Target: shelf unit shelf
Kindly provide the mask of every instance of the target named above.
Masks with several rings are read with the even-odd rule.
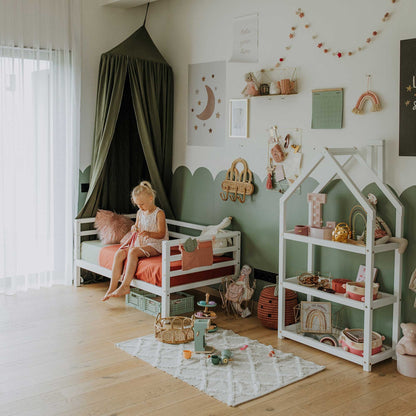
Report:
[[[311,287],[304,286],[299,284],[297,277],[294,277],[283,280],[283,287],[290,290],[326,300],[332,302],[340,304],[357,309],[361,310],[365,310],[366,304],[362,302],[348,298],[343,295],[338,293],[334,294],[321,291],[315,288]],[[376,309],[384,307],[388,305],[393,305],[396,301],[396,296],[383,292],[379,292],[377,299],[373,301],[373,309]]]
[[[357,245],[332,241],[295,234],[293,230],[291,230],[284,233],[284,238],[288,240],[296,241],[311,244],[318,246],[326,247],[349,252],[361,254],[366,255],[366,246],[362,245]],[[399,247],[399,243],[386,243],[388,244],[374,245],[374,253],[376,254],[388,251],[393,251]]]
[[[321,163],[325,163],[326,175],[314,190],[313,193],[320,193],[337,174],[367,213],[366,225],[367,229],[367,235],[374,235],[376,214],[373,206],[369,203],[348,174],[345,169],[346,164],[353,159],[366,170],[366,174],[381,190],[395,209],[396,217],[395,227],[396,237],[403,237],[403,206],[395,195],[381,180],[358,153],[356,148],[324,148],[322,152],[310,166],[294,182],[280,199],[279,240],[278,335],[281,340],[285,337],[361,365],[364,371],[371,371],[371,366],[376,363],[394,357],[394,352],[399,336],[400,326],[402,256],[399,250],[399,244],[391,243],[376,245],[374,239],[368,238],[365,245],[361,245],[337,242],[295,234],[294,230],[286,230],[286,204],[289,199],[306,179]],[[315,247],[325,247],[345,252],[361,254],[365,259],[366,274],[365,282],[373,282],[372,271],[374,267],[375,254],[394,251],[394,273],[393,277],[394,287],[393,294],[379,292],[378,298],[373,300],[371,283],[365,286],[365,302],[356,301],[341,294],[333,294],[299,284],[297,277],[286,277],[286,248],[288,240],[307,244],[307,270],[312,273],[315,269]],[[328,345],[301,333],[299,324],[285,326],[285,289],[306,294],[308,301],[318,298],[364,311],[363,331],[364,335],[363,356],[359,356],[346,351],[342,348]],[[393,305],[392,324],[392,347],[385,346],[383,351],[375,355],[371,355],[371,342],[373,327],[373,311],[389,305]],[[342,156],[348,156],[341,164],[336,157]],[[309,214],[309,224],[312,219],[312,214],[310,209]]]
[[[360,365],[364,365],[364,357],[346,351],[341,347],[336,347],[326,344],[307,336],[303,335],[300,331],[300,324],[294,324],[286,327],[282,332],[284,337],[312,347]],[[375,364],[377,363],[393,357],[395,351],[389,346],[383,345],[384,350],[377,354],[371,355],[370,364]]]

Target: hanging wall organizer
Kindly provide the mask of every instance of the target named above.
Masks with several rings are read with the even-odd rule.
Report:
[[[226,179],[222,183],[222,188],[223,192],[220,193],[221,199],[225,201],[229,198],[233,201],[239,200],[239,202],[244,203],[246,195],[250,195],[254,192],[254,187],[252,183],[252,172],[248,168],[247,161],[241,158],[237,158],[239,159],[234,160],[231,166],[228,170],[226,175]],[[240,172],[236,167],[239,162],[243,165],[243,170]]]

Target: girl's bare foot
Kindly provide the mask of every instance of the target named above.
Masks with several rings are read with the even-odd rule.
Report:
[[[112,290],[109,289],[101,300],[104,301],[108,300],[111,296]]]
[[[130,288],[128,285],[127,287],[122,285],[120,287],[113,292],[109,294],[109,297],[117,297],[124,296],[130,293]]]

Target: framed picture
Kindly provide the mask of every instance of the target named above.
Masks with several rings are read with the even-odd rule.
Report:
[[[316,333],[332,333],[331,306],[330,302],[317,302],[301,301],[301,332]]]
[[[359,268],[356,278],[356,282],[365,282],[366,268],[364,265],[360,265]],[[377,268],[373,268],[373,282],[375,281],[378,270]]]
[[[229,123],[230,127],[229,136],[236,138],[248,138],[248,99],[230,99],[230,118]]]

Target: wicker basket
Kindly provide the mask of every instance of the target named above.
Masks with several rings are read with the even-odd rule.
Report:
[[[275,285],[271,286],[266,286],[262,291],[259,298],[257,314],[260,321],[266,328],[277,329],[278,315],[278,297],[274,295]],[[290,325],[295,323],[295,315],[294,308],[298,302],[296,292],[286,289],[285,292],[286,296],[285,309],[285,325]]]
[[[130,292],[126,297],[126,304],[140,310],[153,316],[157,316],[161,311],[161,299],[158,295],[152,294],[140,289],[132,288]],[[170,295],[170,315],[175,316],[195,311],[194,310],[194,296],[183,292],[178,292]]]
[[[165,343],[172,344],[178,344],[187,343],[193,341],[194,335],[193,326],[194,322],[192,318],[178,316],[174,317],[161,318],[160,314],[156,317],[155,326],[155,338],[160,341]]]

